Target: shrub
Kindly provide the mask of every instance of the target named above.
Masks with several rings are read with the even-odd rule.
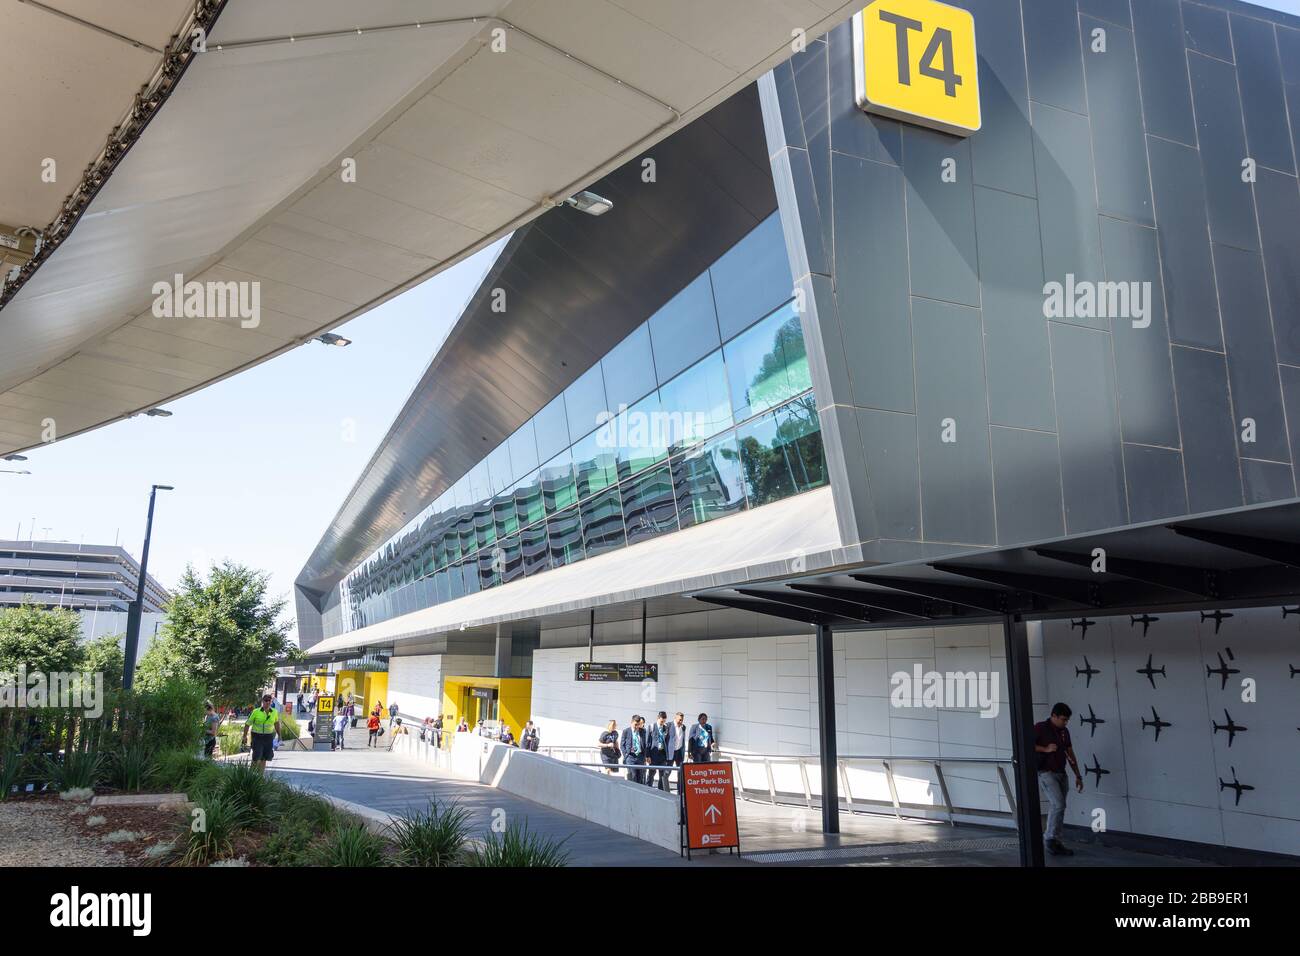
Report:
[[[138,719],[137,739],[154,752],[178,749],[191,749],[197,752],[201,739],[205,697],[203,686],[193,681],[181,678],[172,678],[134,694],[130,706]]]
[[[463,857],[471,828],[469,811],[454,804],[440,806],[437,801],[431,800],[426,810],[408,811],[388,826],[397,850],[397,857],[402,866],[441,867],[457,865]]]
[[[315,848],[311,856],[312,865],[336,867],[371,867],[385,865],[387,844],[384,838],[370,831],[359,821],[344,823],[332,830]]]
[[[480,847],[467,857],[466,865],[481,867],[562,867],[567,865],[570,855],[561,848],[567,839],[557,841],[530,831],[526,825],[512,822],[504,833],[488,832]]]
[[[62,757],[45,756],[43,764],[43,777],[58,791],[91,788],[98,782],[102,774],[104,761],[101,753],[75,750],[63,752]]]
[[[189,749],[164,751],[156,760],[154,778],[157,785],[168,792],[186,792],[198,774],[209,762],[197,756]]]
[[[205,865],[232,853],[234,836],[247,823],[247,809],[238,802],[219,795],[212,795],[203,800],[198,807],[202,812],[194,817],[188,835],[183,862],[188,865]]]
[[[328,801],[277,782],[274,802],[277,819],[301,822],[316,832],[326,832],[335,828],[342,822],[342,815],[338,809]]]
[[[128,792],[139,792],[156,774],[157,766],[150,751],[142,741],[125,744],[114,753],[109,762],[110,771],[109,778],[113,786]]]
[[[222,755],[227,756],[235,755],[241,752],[243,739],[243,724],[234,724],[222,726],[219,730],[218,737],[219,748]]]
[[[258,863],[269,866],[297,866],[308,865],[311,861],[311,846],[318,833],[302,819],[293,818],[281,822],[267,839],[257,854]]]
[[[195,802],[220,793],[224,784],[225,765],[205,761],[191,779],[186,794]]]
[[[286,710],[282,710],[280,714],[280,727],[279,738],[283,741],[293,740],[299,738],[301,734],[300,726],[294,717]]]
[[[16,788],[20,788],[26,781],[26,758],[18,749],[15,744],[8,744],[0,752],[0,802],[7,800]]]
[[[272,789],[279,785],[266,778],[263,774],[252,768],[251,763],[230,764],[221,768],[219,794],[223,798],[242,804],[251,822],[259,822],[267,819],[272,799]]]

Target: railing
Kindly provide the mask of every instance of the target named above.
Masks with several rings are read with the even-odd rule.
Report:
[[[1013,761],[1001,758],[933,757],[886,755],[842,755],[836,759],[843,813],[870,813],[882,808],[891,809],[898,820],[903,820],[903,810],[930,811],[937,809],[945,811],[949,824],[956,826],[956,815],[1014,819],[1015,797],[1006,771]],[[821,772],[819,755],[757,754],[719,751],[714,758],[736,764],[735,783],[737,796],[751,802],[765,802],[774,806],[801,802],[810,810],[821,805],[812,790],[808,766],[812,764],[817,775]],[[953,802],[944,771],[944,766],[983,766],[994,767],[1010,811],[959,806]],[[942,804],[903,803],[899,797],[895,767],[900,765],[920,765],[932,768],[942,799]],[[848,772],[851,765],[880,764],[889,790],[890,800],[884,801],[854,796]],[[584,763],[576,758],[598,752],[600,748],[588,746],[543,746],[538,751],[575,765],[593,767],[627,767],[623,764]],[[803,794],[777,790],[774,766],[780,764],[797,766]],[[761,763],[767,784],[765,791],[744,785],[742,765]]]

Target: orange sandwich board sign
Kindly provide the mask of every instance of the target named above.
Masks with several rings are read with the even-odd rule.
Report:
[[[683,847],[689,860],[691,850],[727,848],[739,849],[739,841],[734,781],[734,766],[731,762],[685,763],[681,770],[682,819],[685,830]]]

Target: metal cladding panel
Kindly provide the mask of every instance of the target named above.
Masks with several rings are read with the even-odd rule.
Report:
[[[825,355],[811,363],[820,408],[857,408],[857,417],[824,414],[827,445],[843,449],[831,474],[846,547],[895,537],[937,556],[971,543],[998,546],[1295,496],[1297,327],[1295,278],[1300,267],[1300,185],[1287,135],[1300,73],[1300,18],[1231,0],[1120,2],[949,0],[974,14],[986,128],[962,140],[855,110],[847,24],[763,79],[764,118],[795,282],[820,290],[803,316],[808,342],[842,344],[848,363]],[[930,317],[963,306],[969,323],[959,368],[936,373],[934,357],[953,344]],[[907,468],[872,444],[886,439],[865,425],[889,413],[892,436],[916,434],[921,454]],[[894,517],[914,514],[919,495],[922,513],[914,531]],[[808,185],[827,166],[834,172],[826,189]],[[1049,284],[1059,284],[1061,309],[1053,311]],[[900,144],[895,152],[863,147],[887,140]]]
[[[645,154],[655,161],[655,181],[643,182],[641,156],[592,186],[593,191],[613,201],[613,210],[597,218],[561,206],[518,231],[507,243],[298,577],[298,590],[323,594],[335,587],[341,578],[691,281],[776,208],[755,87],[751,86]],[[493,311],[493,291],[505,290],[505,311]]]

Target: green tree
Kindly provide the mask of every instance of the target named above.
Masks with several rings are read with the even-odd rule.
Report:
[[[76,612],[63,608],[45,609],[29,603],[0,611],[0,673],[15,674],[21,664],[30,672],[65,672],[79,670],[83,659],[84,650],[81,644],[81,618]]]
[[[85,645],[81,669],[88,673],[102,672],[104,688],[120,688],[123,679],[124,653],[119,645],[120,635],[104,635]]]
[[[211,566],[206,582],[189,566],[166,610],[167,616],[158,639],[140,662],[139,678],[142,688],[156,687],[172,679],[187,677],[200,683],[216,706],[247,705],[259,689],[271,683],[276,667],[297,661],[301,655],[287,638],[288,624],[278,620],[286,601],[267,599],[267,574],[230,562]]]

